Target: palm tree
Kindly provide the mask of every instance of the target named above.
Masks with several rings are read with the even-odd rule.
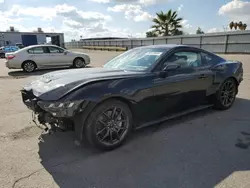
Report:
[[[232,21],[229,25],[229,29],[230,27],[231,31],[234,26],[234,22]]]
[[[243,30],[243,23],[240,21],[238,24],[238,28],[241,30]]]
[[[247,24],[243,24],[243,30],[246,30],[247,26]]]
[[[153,21],[155,24],[151,27],[154,28],[156,32],[163,36],[175,35],[177,31],[182,28],[181,22],[183,19],[179,17],[178,16],[176,11],[172,11],[171,9],[166,13],[163,12],[163,11],[156,13],[156,17],[153,20]]]
[[[184,32],[178,29],[176,29],[173,34],[174,35],[184,35]]]
[[[148,31],[147,33],[146,31],[146,35],[147,39],[149,37],[157,37],[158,36],[156,32],[154,31]]]
[[[237,22],[234,22],[234,26],[235,30],[237,30],[238,24]]]

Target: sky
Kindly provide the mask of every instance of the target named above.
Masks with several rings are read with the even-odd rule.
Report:
[[[183,26],[183,31],[190,34],[194,34],[199,26],[205,33],[212,32],[219,32],[228,29],[228,24],[232,21],[241,21],[250,25],[250,0],[211,0],[207,1],[201,0],[0,0],[0,31],[6,31],[11,26],[20,31],[34,31],[40,26],[44,32],[63,32],[65,36],[65,41],[78,40],[81,38],[98,37],[145,37],[145,33],[149,30],[152,25],[152,20],[155,16],[155,13],[161,11],[166,12],[170,9],[178,11],[178,15],[183,18],[182,24]]]

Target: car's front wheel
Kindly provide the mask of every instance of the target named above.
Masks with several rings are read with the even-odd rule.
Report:
[[[86,66],[85,63],[84,59],[80,58],[76,58],[73,63],[73,67],[76,68],[84,68]]]
[[[214,102],[213,100],[216,109],[225,110],[230,108],[233,104],[235,100],[237,92],[237,86],[238,88],[236,81],[232,78],[227,78],[222,84],[214,97]]]
[[[132,128],[132,114],[129,107],[124,103],[118,100],[109,100],[102,103],[95,108],[91,113],[87,121],[84,133],[85,133],[85,137],[90,144],[95,147],[102,150],[111,150],[116,148],[122,144],[128,136]]]

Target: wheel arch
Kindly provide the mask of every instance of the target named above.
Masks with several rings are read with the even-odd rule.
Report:
[[[226,79],[230,79],[234,80],[234,82],[236,83],[237,89],[236,87],[237,91],[236,89],[236,94],[238,94],[238,89],[239,83],[237,79],[233,76],[231,76]]]
[[[124,97],[118,96],[112,96],[107,98],[106,98],[100,101],[93,103],[90,102],[89,106],[88,104],[87,106],[86,113],[81,113],[76,116],[74,121],[75,123],[75,132],[77,136],[80,140],[81,141],[85,139],[83,137],[85,129],[88,119],[90,115],[95,109],[98,106],[110,100],[117,100],[122,102],[127,105],[131,112],[132,116],[133,119],[133,106],[132,102]]]
[[[128,99],[124,97],[120,96],[112,96],[107,98],[106,98],[97,103],[97,105],[96,106],[101,104],[109,100],[116,100],[120,101],[124,103],[128,106],[131,111],[132,115],[133,113],[133,111],[132,102]]]
[[[237,79],[235,77],[231,76],[232,77],[228,77],[228,79],[233,79],[238,86],[239,84],[239,83]]]
[[[85,59],[82,57],[78,56],[73,59],[73,63],[76,61],[74,60],[80,59],[84,61],[85,63]]]
[[[36,68],[37,68],[37,64],[32,60],[26,60],[22,62],[21,66],[23,69],[24,63],[29,62],[30,62],[34,63],[35,67]]]

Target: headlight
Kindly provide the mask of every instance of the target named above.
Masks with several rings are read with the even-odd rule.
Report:
[[[52,109],[65,108],[71,108],[77,104],[76,102],[69,102],[71,101],[63,102],[56,102],[52,103],[48,102],[43,102],[39,101],[38,104],[41,108],[47,109],[52,108],[50,109],[54,108]]]
[[[75,101],[57,102],[49,102],[39,101],[38,104],[42,109],[46,111],[51,113],[53,116],[62,117],[69,117],[74,115],[75,111],[79,109],[81,103],[82,105],[83,101]]]

